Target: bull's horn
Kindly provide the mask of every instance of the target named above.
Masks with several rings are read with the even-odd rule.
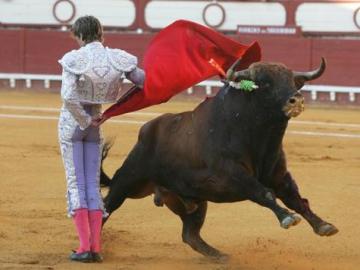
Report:
[[[241,58],[237,59],[227,71],[226,74],[226,80],[229,81],[239,81],[243,79],[245,79],[245,80],[250,78],[250,73],[248,69],[239,71],[235,71],[241,62],[242,58],[240,57]]]
[[[231,81],[233,80],[234,72],[236,68],[239,64],[240,63],[242,58],[240,58],[236,60],[227,71],[226,74],[226,80]]]
[[[227,71],[226,74],[226,80],[229,81],[237,81],[240,79],[245,79],[249,78],[249,74],[248,70],[237,71],[237,72],[235,71],[238,66],[240,63],[242,59],[243,58],[238,58]]]
[[[295,83],[298,89],[299,89],[303,86],[304,82],[316,79],[320,77],[322,75],[326,68],[326,61],[324,57],[321,58],[321,63],[319,68],[315,70],[307,72],[297,72],[295,71],[293,72]]]
[[[236,72],[235,73],[233,76],[233,81],[248,80],[250,80],[250,73],[249,69],[245,69],[247,70],[243,70]]]

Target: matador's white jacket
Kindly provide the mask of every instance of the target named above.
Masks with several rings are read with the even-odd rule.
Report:
[[[64,102],[64,108],[70,111],[76,119],[79,124],[81,129],[84,129],[90,125],[91,121],[91,117],[82,108],[81,104],[96,104],[113,103],[119,98],[119,94],[121,90],[121,83],[125,76],[125,73],[129,73],[133,71],[137,68],[137,58],[134,56],[120,49],[111,49],[103,46],[102,43],[95,41],[79,49],[67,52],[59,62],[63,68],[61,96]]]

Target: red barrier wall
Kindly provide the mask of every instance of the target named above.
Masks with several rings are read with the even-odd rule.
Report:
[[[267,61],[284,63],[290,68],[296,70],[307,70],[311,68],[311,54],[312,40],[299,37],[279,36],[246,35],[239,35],[235,38],[243,43],[250,43],[256,40],[260,45],[262,49],[262,60]]]
[[[61,74],[61,68],[57,61],[67,52],[78,47],[77,43],[70,36],[69,32],[64,32],[52,30],[32,30],[28,29],[16,30],[8,30],[0,29],[0,73],[19,73],[42,74]],[[105,33],[105,45],[111,47],[117,47],[127,51],[139,57],[139,62],[141,62],[146,47],[153,35],[149,34],[140,35],[133,34]]]
[[[70,38],[69,33],[65,32],[52,31],[32,30],[26,30],[25,40],[24,67],[24,73],[43,74],[59,74],[61,71],[60,67],[57,61],[66,52],[72,49],[76,48],[76,42]]]
[[[248,44],[255,40],[259,42],[262,48],[263,54],[263,60],[283,63],[295,70],[304,71],[317,67],[320,61],[321,56],[326,57],[328,64],[328,68],[324,75],[314,83],[319,84],[352,86],[356,86],[360,85],[359,67],[360,53],[360,40],[336,39],[328,39],[265,35],[237,35],[232,37],[243,43]],[[24,29],[12,30],[0,29],[0,72],[13,73],[56,74],[60,74],[61,70],[57,61],[63,54],[72,49],[78,48],[76,42],[72,40],[68,32],[64,32],[52,30],[38,30]],[[105,45],[112,47],[118,47],[138,56],[140,64],[147,46],[152,38],[154,34],[146,34],[107,32],[105,35]]]
[[[360,86],[359,66],[360,58],[360,40],[328,38],[324,39],[318,38],[310,38],[281,36],[240,35],[236,38],[242,42],[249,43],[254,40],[258,41],[262,49],[263,59],[265,61],[280,62],[285,64],[291,69],[299,71],[305,71],[317,68],[319,66],[321,57],[325,57],[327,61],[327,69],[323,76],[316,80],[309,83],[316,84],[351,86]]]
[[[359,66],[360,60],[360,40],[352,40],[330,39],[331,40],[323,39],[313,39],[313,43],[311,52],[312,64],[314,66],[316,65],[316,61],[323,55],[328,61],[328,68],[324,77],[319,78],[318,83],[324,84],[335,85],[356,86],[360,86],[360,70]]]
[[[19,30],[15,31],[0,30],[0,72],[24,72],[24,35],[24,31]]]

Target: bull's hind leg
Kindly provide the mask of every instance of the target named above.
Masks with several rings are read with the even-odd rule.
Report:
[[[104,203],[106,211],[110,214],[120,207],[122,205],[126,198],[141,198],[151,194],[154,187],[149,183],[148,177],[146,177],[146,161],[142,159],[139,151],[142,151],[136,146],[124,162],[122,166],[117,170],[111,181],[109,192],[105,198]],[[108,219],[104,219],[104,223],[105,221]]]
[[[281,199],[287,207],[294,210],[305,218],[313,228],[314,232],[321,236],[330,236],[337,233],[338,229],[333,225],[323,220],[315,214],[314,214],[310,208],[308,200],[301,197],[299,193],[298,188],[295,182],[292,178],[288,171],[281,182],[281,185],[278,185],[275,190],[277,197]]]
[[[123,172],[119,172],[121,173],[115,175],[112,181],[114,181],[111,186],[108,195],[104,199],[104,203],[106,211],[110,214],[120,207],[127,198],[136,198],[136,199],[145,197],[149,195],[153,192],[153,184],[149,182],[146,178],[140,177],[135,174],[128,174]]]
[[[167,195],[164,199],[165,204],[169,209],[180,217],[183,223],[182,237],[183,241],[191,246],[191,248],[205,256],[219,258],[227,256],[216,249],[212,247],[203,240],[200,235],[200,231],[204,223],[207,210],[207,202],[202,202],[198,204],[198,207],[193,213],[189,214],[186,209],[182,201],[174,194],[172,193]]]

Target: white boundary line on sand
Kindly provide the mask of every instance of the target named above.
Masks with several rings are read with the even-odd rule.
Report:
[[[288,134],[296,135],[309,136],[316,136],[320,137],[324,136],[328,137],[345,138],[356,138],[360,139],[360,134],[351,134],[343,133],[319,132],[301,131],[294,131],[290,130],[285,132]]]
[[[303,87],[301,91],[309,91],[311,94],[311,100],[318,100],[318,92],[322,92],[329,93],[330,99],[332,101],[336,101],[336,93],[347,93],[350,102],[356,102],[356,94],[360,92],[360,87],[356,86],[347,86],[325,85],[312,85],[308,84]],[[9,80],[10,88],[16,88],[16,80],[25,80],[25,84],[26,88],[32,88],[32,80],[38,80],[43,81],[45,88],[50,88],[50,83],[53,81],[61,81],[61,75],[51,74],[35,74],[13,73],[0,73],[0,79]],[[201,86],[205,88],[205,92],[207,95],[211,95],[213,91],[212,90],[213,87],[222,87],[223,83],[218,80],[205,80],[193,86]],[[194,93],[193,87],[187,88],[187,93],[190,94]],[[123,83],[132,84],[126,78]]]
[[[360,124],[350,123],[339,123],[329,122],[315,121],[291,120],[288,124],[303,125],[328,126],[350,128],[360,128]],[[60,108],[40,107],[25,106],[9,105],[0,105],[0,109],[9,110],[29,111],[50,112],[60,112]],[[162,115],[164,113],[148,112],[133,112],[126,115],[131,116],[131,115],[136,116],[149,116],[154,117]]]
[[[327,132],[321,132],[299,131],[293,131],[291,130],[286,132],[289,134],[307,136],[323,136],[341,138],[351,138],[360,139],[360,134],[337,133]],[[32,115],[10,114],[0,114],[0,118],[22,119],[33,120],[58,120],[58,116],[46,116]],[[146,121],[126,120],[108,120],[107,122],[119,124],[130,124],[141,125],[146,123]]]
[[[291,120],[290,119],[289,124],[308,125],[322,126],[337,127],[341,127],[346,128],[344,127],[351,128],[360,128],[360,124],[348,123],[338,123],[330,122],[314,121],[296,120]]]
[[[22,119],[35,120],[58,120],[59,118],[60,117],[54,116],[47,116],[31,115],[11,114],[0,114],[0,118]],[[141,125],[146,123],[147,121],[126,120],[125,120],[108,120],[107,122],[113,123],[124,124],[130,124]]]
[[[60,108],[40,107],[23,106],[7,105],[0,105],[0,109],[9,110],[28,111],[48,112],[60,112]],[[163,113],[147,112],[133,112],[128,114],[129,115],[137,115],[142,116],[140,115],[148,116],[152,116],[154,117],[159,116]]]

